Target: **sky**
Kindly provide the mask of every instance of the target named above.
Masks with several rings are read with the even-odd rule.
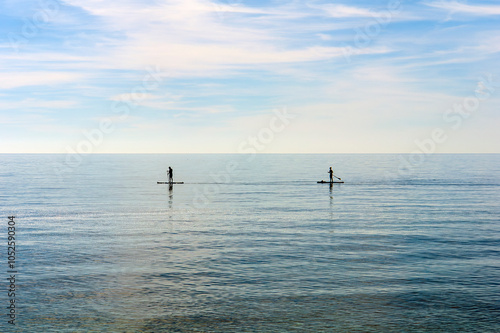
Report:
[[[465,1],[429,0],[418,1],[378,0],[309,1],[175,0],[86,0],[1,0],[0,8],[0,153],[296,153],[500,153],[500,4],[497,0]]]

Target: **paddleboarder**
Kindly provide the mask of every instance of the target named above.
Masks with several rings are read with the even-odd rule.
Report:
[[[173,169],[169,166],[167,174],[168,176],[168,181],[169,183],[173,183]]]
[[[333,171],[331,166],[328,172],[330,176],[330,183],[333,183]]]

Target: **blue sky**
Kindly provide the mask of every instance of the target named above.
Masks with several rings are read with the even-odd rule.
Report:
[[[435,152],[499,152],[500,60],[500,3],[496,1],[325,1],[151,0],[145,1],[5,0],[0,3],[0,152],[64,153],[86,146],[93,153],[153,153],[238,152],[242,142],[266,132],[277,109],[295,116],[286,127],[260,143],[259,150],[264,153],[408,153],[421,149],[417,142],[430,142],[434,129],[441,129],[447,139],[435,143]],[[134,99],[138,103],[128,104],[126,116],[118,111],[119,102]],[[113,129],[96,135],[102,121],[110,123]],[[460,113],[454,106],[472,102],[469,112]],[[153,80],[148,71],[153,71],[159,80]],[[94,142],[83,133],[94,133]]]

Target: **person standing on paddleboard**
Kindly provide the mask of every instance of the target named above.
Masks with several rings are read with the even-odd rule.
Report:
[[[169,166],[167,174],[168,176],[168,181],[169,183],[173,183],[173,169]]]
[[[331,166],[328,172],[330,176],[330,183],[333,183],[333,171]]]

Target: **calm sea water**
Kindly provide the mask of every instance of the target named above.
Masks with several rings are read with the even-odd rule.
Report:
[[[0,331],[37,332],[500,332],[500,155],[431,155],[409,161],[410,155],[357,155],[259,155],[251,159],[245,155],[85,155],[80,164],[56,173],[54,167],[65,162],[66,155],[0,155],[0,210],[2,215],[0,273],[4,286],[0,296],[2,312],[7,313],[6,216],[15,215],[17,228],[17,324],[14,330],[2,315]],[[173,167],[175,180],[186,182],[172,188],[155,182],[165,181],[168,165]],[[330,165],[346,184],[316,184],[318,180],[327,179]]]

